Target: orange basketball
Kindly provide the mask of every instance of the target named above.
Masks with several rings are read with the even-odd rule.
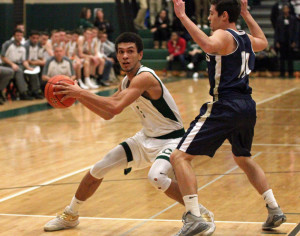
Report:
[[[59,81],[71,84],[74,84],[74,81],[69,78],[68,76],[62,75],[57,75],[48,80],[48,81],[45,87],[44,94],[48,102],[52,107],[57,108],[66,108],[71,106],[77,100],[74,98],[69,98],[63,101],[64,102],[59,101],[66,95],[61,94],[57,95],[54,95],[53,92],[56,92],[60,90],[56,88],[53,88],[53,85],[57,84]]]

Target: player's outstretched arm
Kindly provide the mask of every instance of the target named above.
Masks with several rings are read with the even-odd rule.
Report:
[[[61,82],[57,85],[53,86],[61,91],[53,93],[56,94],[65,94],[62,101],[70,97],[76,98],[84,105],[89,109],[105,119],[110,119],[121,112],[138,98],[146,91],[152,87],[157,83],[156,79],[149,77],[149,73],[141,73],[134,78],[127,89],[120,91],[120,90],[110,97],[105,97],[99,96],[88,91],[81,89],[77,84],[73,85]]]
[[[247,8],[248,6],[248,0],[241,0],[241,15],[245,21],[249,29],[251,34],[250,37],[252,45],[252,47],[255,52],[264,50],[267,47],[268,43],[268,42],[262,30],[250,13]]]
[[[173,0],[174,6],[174,10],[176,15],[180,20],[191,36],[196,43],[201,47],[204,52],[209,53],[215,53],[215,52],[220,50],[218,45],[219,43],[215,41],[211,38],[209,37],[192,22],[186,14],[185,11],[185,2],[182,0]]]

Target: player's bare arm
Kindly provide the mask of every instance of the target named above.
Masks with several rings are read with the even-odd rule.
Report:
[[[105,119],[111,119],[116,115],[122,112],[124,108],[125,108],[135,101],[140,96],[145,93],[151,98],[155,99],[160,97],[161,93],[161,89],[158,81],[149,73],[141,73],[133,78],[130,82],[129,87],[122,91],[118,90],[113,96],[109,97],[105,97],[99,96],[88,91],[81,89],[77,84],[73,85],[61,82],[59,85],[55,85],[56,88],[62,90],[53,94],[64,94],[67,95],[63,97],[62,101],[70,97],[76,98],[84,105],[91,110],[100,116]]]
[[[234,41],[231,35],[223,30],[216,30],[211,37],[208,36],[193,23],[185,13],[185,3],[181,0],[173,0],[174,4],[174,10],[177,16],[185,27],[193,39],[202,49],[205,53],[225,55],[228,51],[232,52],[234,50],[228,50],[228,45],[232,45],[233,48],[234,46]],[[212,14],[212,12],[209,13]]]
[[[262,30],[255,20],[253,18],[250,13],[247,9],[248,4],[248,0],[241,0],[241,15],[245,21],[250,31],[251,35],[249,35],[249,37],[251,41],[254,52],[261,51],[265,49],[267,47],[268,43],[268,42]]]

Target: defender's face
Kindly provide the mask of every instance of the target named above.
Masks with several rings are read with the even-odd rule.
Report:
[[[138,53],[137,50],[136,44],[134,43],[128,42],[130,43],[119,43],[118,46],[117,54],[117,58],[123,71],[128,72],[130,72],[135,69],[141,60],[143,55],[143,52]]]
[[[214,5],[211,5],[210,9],[210,13],[208,17],[208,19],[210,23],[210,27],[212,31],[217,31],[215,30],[220,29],[220,26],[222,14],[221,16],[218,16],[218,12],[216,10]]]

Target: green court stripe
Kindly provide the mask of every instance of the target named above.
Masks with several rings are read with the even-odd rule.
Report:
[[[54,109],[47,103],[40,103],[42,104],[37,104],[23,107],[9,110],[3,111],[0,112],[0,120],[2,119],[9,118],[32,113],[46,110],[50,109]],[[99,95],[104,96],[109,96],[113,94],[118,89],[109,89],[111,90],[100,91],[95,94]]]

